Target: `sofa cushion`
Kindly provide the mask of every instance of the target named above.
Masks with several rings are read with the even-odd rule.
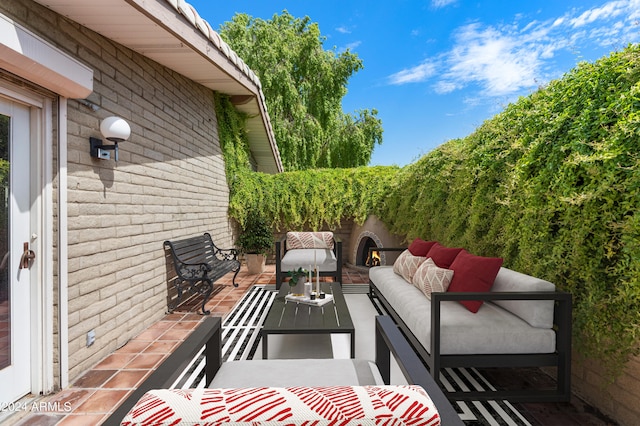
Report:
[[[554,315],[554,300],[541,300],[519,301],[503,300],[501,301],[492,301],[496,304],[518,316],[529,323],[532,327],[547,328],[552,328]],[[556,291],[555,285],[550,282],[528,275],[502,267],[499,272],[495,280],[491,292],[541,292],[539,291],[552,292]]]
[[[125,426],[146,424],[161,425],[231,424],[238,425],[266,425],[285,424],[289,425],[326,424],[356,425],[369,424],[426,424],[434,426],[441,424],[439,414],[433,402],[424,389],[416,385],[396,385],[388,386],[282,387],[193,389],[156,389],[146,392],[120,423]]]
[[[302,386],[335,386],[384,384],[375,363],[369,360],[359,359],[271,359],[267,360],[249,360],[224,362],[209,385],[210,388],[245,387],[275,386],[279,387]],[[289,374],[294,370],[296,374]]]
[[[333,250],[334,246],[333,232],[287,232],[286,241],[286,246],[287,250],[296,249],[328,249]]]
[[[436,241],[425,241],[419,238],[415,238],[408,248],[412,255],[417,256],[421,256],[425,257],[429,251],[436,243]]]
[[[486,292],[490,291],[497,275],[503,262],[503,258],[492,258],[472,255],[465,250],[462,250],[451,264],[450,269],[454,270],[454,275],[450,285],[448,291],[453,292]],[[479,300],[465,300],[459,302],[463,305],[471,312],[476,313],[484,302]]]
[[[431,300],[431,292],[446,292],[451,282],[454,272],[454,271],[437,267],[432,259],[430,257],[420,265],[413,278],[413,285],[420,289],[427,298]]]
[[[393,265],[393,271],[397,274],[402,276],[408,283],[412,283],[413,277],[419,267],[426,259],[425,257],[412,255],[409,250],[404,250],[399,256],[396,260]]]
[[[426,256],[432,258],[435,263],[438,267],[449,269],[452,262],[463,249],[461,248],[452,248],[446,247],[436,242],[429,251]]]
[[[337,265],[336,257],[333,251],[329,249],[296,249],[292,250],[287,250],[287,251],[281,260],[281,265],[282,271],[287,271],[296,270],[299,268],[307,269],[309,268],[313,269],[315,261],[319,271],[323,272],[336,271]]]
[[[458,302],[446,301],[441,303],[441,354],[491,354],[552,353],[556,350],[555,330],[532,327],[524,320],[492,303],[487,303],[474,315]],[[430,352],[431,329],[430,325],[432,301],[428,300],[418,288],[408,283],[400,276],[394,273],[391,266],[370,267],[369,276],[377,290],[390,304],[426,350]]]

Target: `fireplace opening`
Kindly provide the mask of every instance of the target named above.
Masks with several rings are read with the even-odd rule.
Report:
[[[372,238],[368,237],[363,237],[359,245],[357,253],[356,264],[358,266],[367,266],[365,267],[379,266],[381,263],[379,253],[374,252],[371,257],[368,249],[379,247],[376,243]]]

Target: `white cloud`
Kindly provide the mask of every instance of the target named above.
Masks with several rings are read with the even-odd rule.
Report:
[[[432,3],[433,7],[440,8],[444,7],[448,5],[456,2],[458,0],[432,0]]]
[[[417,66],[397,72],[389,77],[390,84],[394,85],[398,85],[402,84],[423,82],[427,80],[434,75],[435,71],[435,65],[428,63],[424,63]]]
[[[358,46],[360,46],[362,42],[360,41],[357,41],[347,44],[341,51],[351,50],[355,50]]]
[[[591,9],[584,12],[579,16],[570,21],[571,25],[575,28],[581,27],[592,23],[599,20],[603,20],[619,16],[625,12],[630,4],[629,0],[625,0],[621,1],[614,1],[607,3],[601,7]]]
[[[487,25],[478,22],[458,28],[452,36],[454,43],[450,49],[413,67],[407,68],[390,76],[389,83],[398,84],[430,82],[436,93],[444,94],[467,88],[475,88],[477,94],[487,97],[512,95],[537,86],[549,80],[550,73],[557,74],[560,70],[549,70],[554,65],[550,61],[561,50],[580,51],[582,47],[597,45],[618,48],[624,47],[627,43],[640,41],[640,0],[615,0],[588,10],[570,10],[562,16],[543,21],[527,21],[520,15],[514,16],[513,23],[496,26]],[[450,4],[451,0],[433,0],[434,6]]]
[[[351,30],[346,27],[342,26],[336,28],[336,31],[343,34],[351,34]]]
[[[462,28],[456,39],[456,45],[447,57],[447,70],[442,77],[443,82],[451,84],[457,81],[457,85],[480,84],[487,95],[498,96],[519,91],[521,89],[534,86],[539,67],[540,50],[521,44],[518,39],[509,34],[505,34],[493,28],[482,29],[478,24],[472,24]]]

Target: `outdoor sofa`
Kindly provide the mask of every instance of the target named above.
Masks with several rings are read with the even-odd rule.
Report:
[[[343,359],[266,360],[221,362],[221,318],[207,317],[196,329],[115,411],[106,421],[104,425],[133,424],[169,424],[182,418],[182,425],[205,422],[209,424],[266,424],[265,416],[274,419],[289,413],[286,424],[308,424],[307,420],[322,424],[340,419],[340,424],[373,424],[374,419],[366,416],[377,414],[383,416],[377,421],[392,421],[396,418],[418,425],[463,425],[458,414],[439,388],[393,321],[388,316],[378,316],[376,320],[375,369],[370,361]],[[210,389],[168,389],[204,345],[206,379]],[[392,354],[409,385],[387,386],[391,378],[391,358]],[[255,409],[258,401],[264,401],[263,409]],[[323,401],[322,407],[312,401],[319,398]],[[267,415],[277,406],[277,413]]]
[[[370,296],[379,300],[385,309],[401,328],[420,357],[428,367],[436,382],[440,382],[442,369],[454,367],[556,367],[556,389],[522,389],[494,391],[446,391],[447,397],[454,400],[478,400],[501,399],[535,402],[554,401],[568,401],[570,397],[571,337],[571,294],[557,291],[553,283],[502,267],[502,259],[475,256],[460,248],[448,248],[437,243],[417,239],[407,248],[370,249],[403,251],[394,264],[369,268]]]

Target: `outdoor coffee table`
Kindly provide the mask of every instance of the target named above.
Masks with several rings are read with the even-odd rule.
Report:
[[[326,293],[333,295],[333,301],[321,306],[314,306],[285,300],[285,296],[289,293],[289,285],[282,285],[279,292],[274,301],[264,322],[262,330],[262,359],[268,359],[268,336],[274,334],[326,334],[343,333],[350,334],[350,357],[355,359],[355,330],[340,284],[336,282],[323,282],[320,289]]]

